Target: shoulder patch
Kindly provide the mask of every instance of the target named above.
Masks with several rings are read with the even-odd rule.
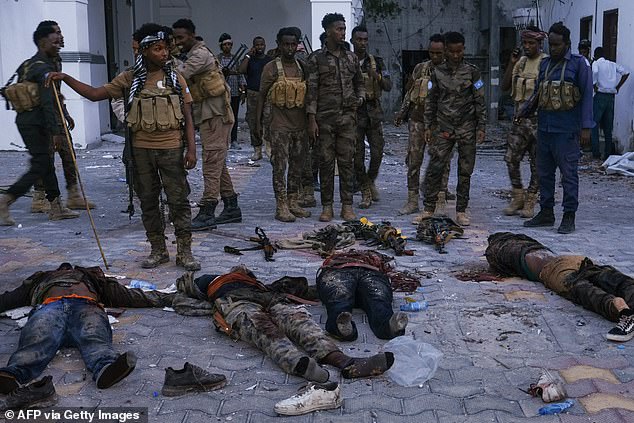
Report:
[[[484,86],[484,82],[480,79],[473,84],[473,85],[477,91],[478,90],[480,89]]]

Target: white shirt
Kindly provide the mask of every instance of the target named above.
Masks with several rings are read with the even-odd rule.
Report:
[[[617,92],[616,87],[620,81],[622,76],[628,73],[624,67],[611,61],[607,60],[604,58],[600,58],[592,63],[592,68],[593,84],[597,86],[598,92],[612,94],[616,94]]]

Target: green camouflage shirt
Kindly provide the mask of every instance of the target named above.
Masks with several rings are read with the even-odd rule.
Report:
[[[438,65],[431,73],[431,88],[425,102],[425,123],[427,128],[436,127],[439,131],[451,134],[459,132],[462,134],[476,130],[485,130],[486,114],[484,95],[484,84],[481,78],[479,69],[475,66],[463,61],[454,71],[447,62]]]
[[[365,98],[365,89],[358,59],[354,53],[345,50],[341,51],[340,57],[335,56],[326,47],[316,51],[309,56],[307,63],[308,78],[307,85],[306,110],[308,114],[316,114],[318,119],[330,117],[349,112],[356,113],[358,98]]]

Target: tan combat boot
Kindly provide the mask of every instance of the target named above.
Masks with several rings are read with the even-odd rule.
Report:
[[[359,204],[358,207],[361,209],[366,209],[370,207],[372,203],[372,194],[370,189],[369,188],[366,188],[362,189],[362,200]]]
[[[11,218],[9,210],[9,206],[16,200],[12,195],[8,194],[4,194],[0,199],[0,226],[11,226],[16,224],[15,220]]]
[[[527,192],[524,200],[524,204],[523,208],[520,212],[520,216],[523,218],[532,218],[534,215],[534,208],[537,201],[537,193],[529,193]]]
[[[60,196],[51,201],[50,203],[49,220],[55,221],[59,220],[77,218],[79,217],[79,213],[73,211],[63,206],[60,200]]]
[[[31,207],[31,213],[47,213],[50,209],[50,202],[46,198],[45,191],[39,190],[34,190],[33,193]]]
[[[314,207],[317,205],[316,200],[314,194],[314,189],[313,185],[303,186],[300,196],[300,200],[299,205],[302,207]]]
[[[520,210],[524,207],[524,190],[520,188],[513,188],[511,201],[507,207],[503,211],[505,215],[509,216],[518,214]]]
[[[401,215],[406,215],[418,212],[419,210],[419,200],[418,191],[409,190],[408,193],[408,199],[405,205],[397,212]]]
[[[191,271],[197,271],[201,269],[201,265],[193,256],[191,249],[191,235],[177,238],[177,248],[176,265],[182,267],[186,270]]]
[[[299,193],[288,194],[288,203],[289,211],[295,216],[301,218],[306,218],[311,216],[311,212],[304,209],[299,205]]]
[[[93,209],[95,208],[95,204],[86,199],[85,202],[80,191],[78,185],[72,185],[67,188],[68,194],[66,205],[69,209],[86,209],[86,205],[88,205],[88,208]]]
[[[466,212],[457,212],[456,215],[456,223],[457,223],[461,226],[470,226],[470,219]]]
[[[433,211],[429,211],[425,210],[422,212],[413,219],[412,222],[413,225],[418,225],[423,219],[433,217],[434,213]]]
[[[445,207],[447,202],[446,199],[446,192],[442,191],[438,193],[436,205],[434,214],[437,216],[442,216],[446,215]]]
[[[286,198],[282,197],[278,197],[276,200],[276,208],[275,219],[282,222],[294,222],[296,219],[294,215],[290,212]]]
[[[342,204],[341,212],[340,214],[341,218],[345,221],[353,221],[357,220],[357,217],[354,212],[351,204]]]
[[[154,268],[161,264],[169,262],[169,254],[166,247],[165,239],[163,235],[161,235],[154,237],[150,237],[149,241],[151,245],[151,251],[149,256],[142,262],[141,266],[144,268]]]
[[[373,180],[370,186],[371,196],[372,201],[379,202],[380,200],[380,195],[378,190],[375,184],[375,180],[374,182]]]
[[[262,159],[262,146],[254,146],[254,152],[250,159],[253,161],[258,161]]]
[[[322,212],[319,217],[319,221],[324,222],[331,222],[334,216],[334,213],[332,204],[328,204],[328,205],[324,204],[323,206],[322,204]]]

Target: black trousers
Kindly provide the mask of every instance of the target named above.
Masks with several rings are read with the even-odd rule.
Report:
[[[231,99],[231,105],[234,116],[234,123],[231,132],[231,142],[236,142],[237,140],[238,122],[238,115],[240,103],[240,96],[232,96]]]
[[[54,158],[50,153],[51,149],[51,138],[47,130],[44,126],[36,125],[18,125],[18,129],[25,145],[31,157],[30,166],[29,170],[18,179],[7,191],[11,195],[16,199],[26,194],[37,181],[41,180],[43,184],[47,199],[51,201],[60,196],[57,177],[55,173]]]
[[[390,279],[384,273],[361,267],[351,267],[340,269],[325,269],[318,274],[316,284],[319,297],[327,311],[326,329],[329,333],[342,340],[349,341],[355,340],[358,336],[357,328],[353,321],[353,336],[345,337],[339,333],[336,323],[337,317],[343,312],[351,312],[356,307],[365,311],[371,329],[376,336],[381,339],[390,339],[404,334],[404,329],[398,333],[392,333],[389,326],[389,321],[393,314],[392,305],[392,293]]]

